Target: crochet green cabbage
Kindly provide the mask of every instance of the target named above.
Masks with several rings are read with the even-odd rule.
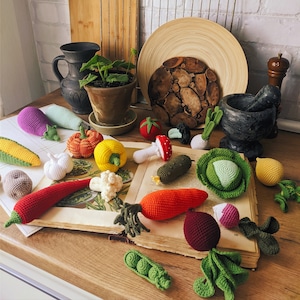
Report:
[[[197,163],[196,168],[197,176],[201,182],[220,197],[223,199],[236,198],[246,191],[249,185],[251,174],[251,169],[249,164],[242,158],[238,152],[224,148],[214,148],[209,151],[200,157]]]

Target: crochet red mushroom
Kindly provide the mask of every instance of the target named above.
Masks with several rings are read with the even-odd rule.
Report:
[[[157,135],[155,141],[156,142],[152,142],[151,146],[140,150],[138,150],[133,153],[133,158],[135,162],[139,164],[144,162],[145,161],[150,157],[156,155],[162,159],[162,160],[167,161],[171,158],[172,154],[172,147],[170,139],[165,135]]]

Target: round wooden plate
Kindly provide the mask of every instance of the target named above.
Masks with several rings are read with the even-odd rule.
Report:
[[[140,87],[144,97],[150,103],[148,92],[148,87],[149,81],[153,73],[168,59],[179,56],[196,58],[202,61],[214,71],[218,75],[220,87],[220,97],[234,93],[245,93],[248,82],[248,67],[244,52],[236,38],[226,29],[217,23],[205,19],[193,17],[188,17],[170,21],[159,27],[147,40],[143,46],[139,55],[137,66],[137,75]]]

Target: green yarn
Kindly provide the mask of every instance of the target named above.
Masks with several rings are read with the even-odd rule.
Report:
[[[165,290],[169,288],[171,284],[171,278],[161,265],[152,261],[151,259],[136,250],[129,250],[124,256],[124,262],[126,266],[138,275],[143,278],[147,280],[151,283],[155,285],[158,289]]]
[[[196,165],[196,173],[199,180],[210,189],[223,199],[235,198],[238,197],[247,190],[250,181],[251,173],[251,169],[248,163],[244,160],[243,160],[238,152],[224,148],[213,148],[205,154],[201,156]]]
[[[274,217],[270,216],[262,226],[258,226],[252,221],[247,217],[241,219],[238,226],[240,230],[248,239],[253,238],[257,238],[257,244],[262,253],[269,255],[274,255],[279,253],[280,249],[279,245],[276,239],[271,235],[278,231],[280,226],[278,222]]]
[[[215,287],[217,287],[223,291],[225,300],[234,300],[234,293],[236,288],[247,280],[249,274],[247,270],[240,267],[241,259],[241,255],[237,252],[221,252],[214,248],[209,251],[207,256],[202,260],[201,265],[201,270],[205,277],[200,277],[195,280],[193,287],[195,293],[201,297],[206,298],[212,297],[215,293]]]
[[[11,213],[10,219],[6,222],[5,221],[4,227],[6,228],[13,224],[20,224],[22,223],[22,219],[21,218],[17,212],[13,210]]]
[[[226,191],[230,191],[238,187],[242,179],[242,173],[238,165],[234,162],[227,158],[226,157],[222,158],[217,157],[208,162],[206,171],[206,175],[209,181],[218,189]]]

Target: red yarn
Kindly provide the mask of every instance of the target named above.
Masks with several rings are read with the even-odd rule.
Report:
[[[207,251],[213,248],[215,248],[219,241],[220,237],[220,229],[218,224],[214,218],[210,214],[203,212],[197,212],[190,210],[186,213],[186,217],[184,223],[184,233],[187,243],[194,249],[198,251]]]

